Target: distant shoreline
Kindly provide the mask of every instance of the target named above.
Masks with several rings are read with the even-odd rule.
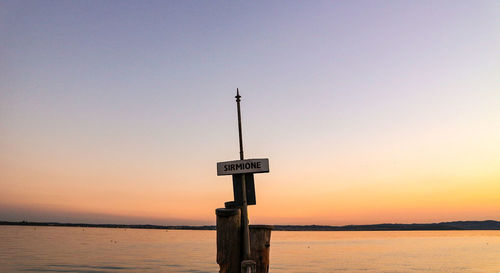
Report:
[[[500,230],[500,221],[489,220],[483,221],[460,221],[422,224],[384,224],[362,225],[331,226],[327,225],[273,225],[273,230],[280,231],[402,231],[435,230]],[[75,223],[43,222],[34,222],[22,221],[18,222],[6,221],[0,221],[0,225],[31,226],[44,226],[67,227],[83,227],[106,228],[150,229],[183,230],[214,230],[217,228],[213,225],[197,226],[179,225],[181,226],[156,225],[139,225],[117,224],[97,224]]]

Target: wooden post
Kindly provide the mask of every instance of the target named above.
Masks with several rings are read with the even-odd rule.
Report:
[[[268,273],[270,261],[269,257],[270,251],[270,247],[271,231],[274,226],[266,225],[250,225],[250,235],[251,255],[250,259],[256,262],[256,273]]]
[[[217,245],[217,262],[220,268],[220,273],[240,273],[241,259],[241,211],[237,208],[217,208],[216,213],[217,217],[216,221]]]

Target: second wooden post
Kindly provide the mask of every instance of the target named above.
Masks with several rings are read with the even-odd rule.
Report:
[[[250,234],[251,256],[251,260],[256,261],[256,273],[268,273],[270,261],[269,257],[270,253],[270,247],[271,231],[274,226],[266,225],[250,225]]]

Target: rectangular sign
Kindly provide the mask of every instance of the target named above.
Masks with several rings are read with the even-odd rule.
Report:
[[[262,173],[269,172],[269,159],[249,159],[245,160],[239,160],[223,162],[217,162],[217,175],[219,176],[224,175],[228,175],[248,173]]]
[[[243,206],[243,196],[242,177],[245,176],[246,195],[247,201],[247,205],[256,205],[256,200],[254,180],[253,173],[249,173],[245,174],[239,174],[233,175],[233,188],[234,200],[234,204],[238,206]]]

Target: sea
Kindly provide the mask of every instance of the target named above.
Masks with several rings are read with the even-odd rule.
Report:
[[[270,272],[316,272],[377,273],[421,272],[430,273],[500,273],[500,231],[297,231],[273,231],[271,237],[270,260]],[[216,231],[126,229],[122,228],[45,227],[25,226],[0,226],[0,272],[68,272],[87,273],[124,272],[218,272],[218,266],[216,262]]]

